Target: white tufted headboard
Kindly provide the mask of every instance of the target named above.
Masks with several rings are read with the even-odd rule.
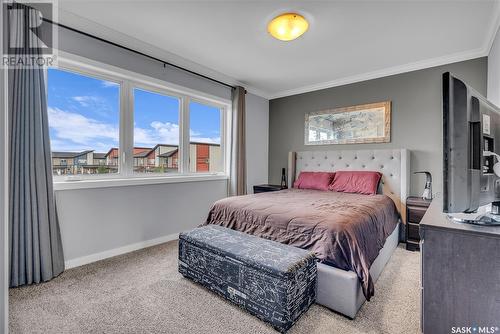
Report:
[[[406,224],[406,197],[408,197],[410,176],[409,174],[410,162],[409,151],[405,149],[379,149],[375,150],[344,150],[290,152],[288,166],[288,184],[291,186],[297,175],[302,171],[331,171],[344,170],[377,171],[383,174],[381,182],[380,192],[390,197],[394,202],[401,215],[402,221]]]

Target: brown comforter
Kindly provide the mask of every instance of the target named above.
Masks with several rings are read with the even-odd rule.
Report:
[[[341,269],[354,271],[360,280],[367,301],[374,293],[374,285],[369,272],[370,267],[384,244],[386,239],[395,229],[399,216],[394,202],[386,195],[364,195],[312,190],[291,189],[280,191],[225,198],[216,202],[211,209],[205,224],[215,224],[294,246],[313,251],[321,262]]]

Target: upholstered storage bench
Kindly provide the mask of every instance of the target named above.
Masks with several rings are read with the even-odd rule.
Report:
[[[276,329],[282,332],[287,331],[310,306],[316,299],[317,269],[314,255],[308,251],[250,235],[215,225],[207,225],[185,233],[181,233],[179,237],[179,273],[199,283],[238,305],[252,314],[269,323]]]

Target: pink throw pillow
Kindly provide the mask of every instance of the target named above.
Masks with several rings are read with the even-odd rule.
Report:
[[[329,186],[329,190],[340,192],[355,193],[365,194],[369,195],[376,194],[379,182],[382,176],[382,174],[378,172],[362,171],[336,171],[333,181]]]
[[[329,190],[329,186],[334,178],[335,173],[331,172],[301,172],[298,177],[293,186],[294,188],[305,189],[311,189],[322,190],[326,191]]]

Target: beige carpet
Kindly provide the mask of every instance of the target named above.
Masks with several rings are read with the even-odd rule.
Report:
[[[10,290],[10,333],[218,333],[276,333],[273,329],[257,319],[201,287],[182,277],[177,271],[177,241],[164,244],[66,271],[58,278],[40,285]],[[376,284],[375,296],[371,301],[364,304],[355,320],[350,320],[323,307],[314,304],[289,333],[419,333],[419,253],[409,252],[400,247],[396,251]]]

